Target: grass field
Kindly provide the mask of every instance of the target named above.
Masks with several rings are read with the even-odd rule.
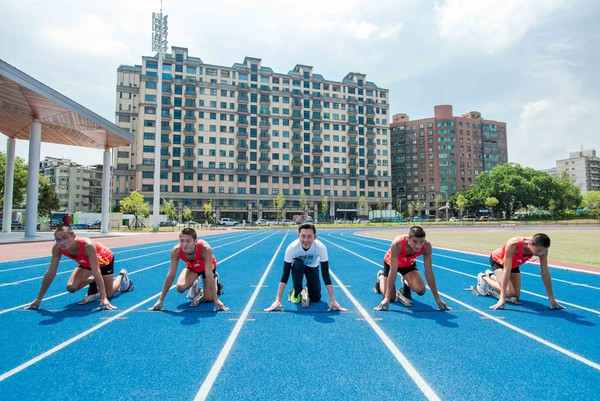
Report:
[[[510,238],[514,236],[525,236],[529,237],[538,232],[542,232],[548,235],[552,242],[549,254],[550,263],[560,261],[595,266],[600,266],[600,229],[585,228],[581,229],[573,228],[563,229],[542,227],[525,230],[518,227],[514,229],[508,228],[487,229],[458,228],[450,230],[427,230],[427,237],[434,247],[443,247],[487,253],[491,253],[495,249],[499,247]],[[397,235],[409,231],[403,226],[400,231],[371,231],[367,235],[392,239]]]

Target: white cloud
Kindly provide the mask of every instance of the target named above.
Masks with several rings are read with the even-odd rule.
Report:
[[[443,4],[437,4],[435,8],[436,20],[439,27],[439,34],[443,39],[462,47],[480,49],[490,54],[501,51],[520,41],[527,33],[533,27],[539,22],[542,17],[562,6],[565,1],[561,0],[445,0]]]
[[[66,52],[75,53],[82,56],[101,57],[109,55],[113,58],[123,58],[128,59],[132,56],[127,46],[118,38],[119,34],[117,27],[113,24],[93,14],[87,13],[82,13],[73,25],[67,26],[63,23],[59,23],[52,25],[43,26],[40,33],[41,37],[50,46],[62,52]]]

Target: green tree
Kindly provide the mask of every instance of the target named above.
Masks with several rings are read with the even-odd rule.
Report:
[[[424,202],[416,201],[415,200],[414,205],[415,211],[417,212],[416,214],[417,216],[421,216],[421,212],[426,205]]]
[[[328,196],[323,196],[321,203],[321,210],[323,217],[323,219],[327,219],[328,215],[329,207],[329,201]]]
[[[358,212],[359,216],[368,216],[369,212],[368,208],[369,208],[368,202],[365,196],[360,196],[360,197],[358,201]]]
[[[177,219],[178,215],[175,205],[173,200],[167,200],[163,198],[162,200],[163,202],[163,206],[160,212],[168,216],[168,220],[172,221]]]
[[[38,209],[38,215],[42,217],[51,217],[53,212],[54,211],[60,209],[60,203],[58,195],[50,185],[49,180],[45,176],[41,175],[39,177]]]
[[[415,209],[416,211],[416,202],[409,202],[407,206],[407,210],[408,210],[409,217],[412,217],[414,214]]]
[[[600,219],[600,191],[588,191],[587,193],[583,195],[583,205],[591,209],[596,213],[596,217]]]
[[[434,203],[435,201],[436,217],[441,218],[442,214],[442,210],[440,210],[445,204],[445,198],[440,194],[438,194],[435,198]]]
[[[552,179],[548,174],[529,168],[525,168],[515,163],[507,163],[497,167],[490,171],[480,173],[477,177],[477,184],[472,187],[468,192],[471,199],[475,199],[483,203],[487,197],[497,197],[500,206],[505,213],[505,218],[509,219],[512,213],[517,210],[530,206],[540,208],[547,208],[550,200],[555,192],[555,186]]]
[[[211,224],[215,223],[213,221],[212,211],[213,207],[212,206],[212,202],[208,202],[203,204],[203,211],[205,219],[205,221],[207,224]]]
[[[13,197],[12,206],[17,207],[23,204],[25,200],[25,196],[27,184],[28,167],[23,158],[17,156],[16,155],[14,165]],[[7,160],[5,152],[0,152],[0,205],[4,206],[4,196],[6,168],[6,164]]]
[[[304,191],[303,191],[300,196],[300,201],[299,199],[300,205],[300,207],[303,213],[303,214],[307,214],[308,210],[308,204],[307,197]]]
[[[277,213],[277,217],[280,221],[282,218],[284,206],[286,202],[285,198],[282,192],[279,192],[273,201],[274,208],[276,209]]]
[[[569,173],[567,171],[563,171],[561,175],[553,178],[554,187],[554,191],[549,202],[549,206],[552,211],[562,214],[568,210],[578,208],[582,202],[582,197],[580,188],[574,184],[573,180],[569,177]]]
[[[122,213],[129,213],[134,215],[134,220],[129,222],[129,228],[140,228],[144,226],[140,218],[141,217],[147,218],[150,214],[149,210],[150,210],[148,203],[144,201],[144,196],[136,191],[132,191],[128,197],[126,197],[120,201],[120,209]]]
[[[493,213],[493,209],[497,206],[499,202],[497,198],[493,197],[487,197],[485,200],[485,204],[486,208],[490,211],[490,215],[494,214]]]
[[[456,199],[456,203],[458,210],[459,208],[460,216],[462,217],[466,208],[468,202],[466,197],[461,193],[459,193]]]
[[[190,208],[188,206],[184,206],[182,211],[182,215],[183,221],[190,221],[192,217],[192,212]]]
[[[384,206],[383,203],[380,198],[377,198],[376,202],[376,206],[377,210],[382,210]]]

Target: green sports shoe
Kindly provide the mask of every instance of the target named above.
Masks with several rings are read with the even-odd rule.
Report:
[[[296,304],[301,302],[301,294],[296,294],[294,290],[293,289],[289,291],[289,298],[288,296],[289,301]]]

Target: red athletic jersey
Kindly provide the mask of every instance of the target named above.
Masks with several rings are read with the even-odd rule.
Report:
[[[517,252],[513,255],[512,262],[512,269],[516,268],[523,264],[533,257],[533,254],[526,256],[523,255],[523,246],[525,241],[529,239],[524,237],[519,237],[517,246],[518,246]],[[493,260],[504,267],[504,263],[506,254],[506,242],[502,247],[495,250],[491,255]]]
[[[409,236],[407,235],[402,236],[400,241],[401,247],[401,251],[398,255],[398,268],[408,267],[412,266],[416,261],[417,257],[423,254],[425,247],[425,242],[423,245],[415,254],[410,256],[406,256],[406,241]],[[391,247],[387,252],[384,257],[384,262],[391,266]]]
[[[62,254],[77,262],[79,266],[90,269],[91,268],[90,261],[88,257],[84,252],[84,245],[87,238],[82,238],[76,237],[75,240],[79,245],[78,250],[78,255],[75,257],[73,256],[65,250],[60,250]],[[109,264],[113,261],[114,255],[112,251],[108,248],[98,242],[95,242],[96,246],[96,252],[99,264],[99,267],[103,267]]]
[[[205,265],[204,260],[201,255],[202,245],[200,241],[197,241],[197,250],[196,254],[195,259],[191,262],[186,259],[185,254],[182,248],[180,248],[180,259],[186,263],[186,267],[193,271],[197,273],[201,273],[205,271]],[[213,254],[212,261],[212,266],[213,270],[216,270],[217,263],[216,259]]]

